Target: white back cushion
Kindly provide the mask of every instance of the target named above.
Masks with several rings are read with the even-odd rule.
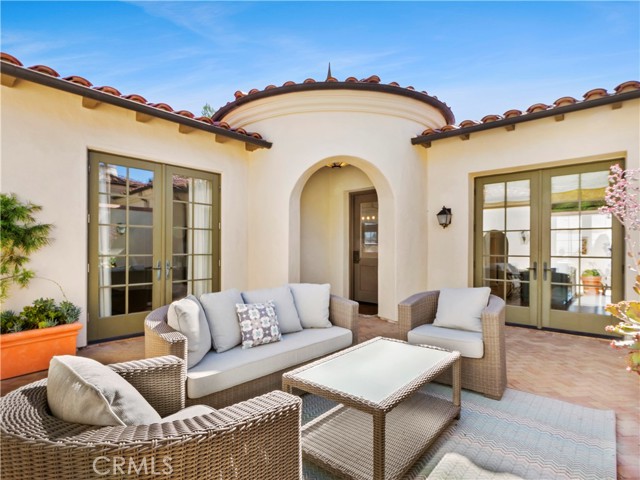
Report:
[[[199,301],[192,294],[187,297],[170,304],[167,314],[167,324],[187,337],[187,363],[188,369],[196,365],[206,354],[212,348],[212,337],[205,313]]]
[[[217,353],[221,353],[241,344],[241,333],[236,312],[236,304],[240,303],[244,303],[240,291],[236,289],[231,289],[220,292],[202,294],[199,299],[204,309],[211,333],[214,348]]]
[[[303,328],[328,328],[332,326],[329,317],[330,291],[330,284],[317,284],[299,283],[297,284],[289,284],[300,320],[301,324]]]
[[[436,315],[433,325],[441,327],[465,330],[478,332],[482,331],[481,315],[483,309],[487,306],[490,293],[490,287],[481,287],[477,288],[444,288],[440,290]]]
[[[131,384],[110,368],[92,359],[69,355],[53,356],[48,370],[47,395],[49,406],[54,416],[66,422],[98,426],[121,425],[145,425],[161,422],[161,417],[155,410]]]

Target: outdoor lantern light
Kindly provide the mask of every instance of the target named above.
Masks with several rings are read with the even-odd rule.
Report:
[[[451,210],[451,209],[444,206],[443,206],[440,212],[437,213],[437,215],[438,223],[444,228],[451,224],[452,215]]]

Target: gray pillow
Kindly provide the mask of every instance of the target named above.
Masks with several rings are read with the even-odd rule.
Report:
[[[205,312],[210,329],[214,347],[216,352],[221,353],[241,344],[241,334],[236,312],[236,304],[240,303],[244,303],[240,291],[236,289],[230,289],[221,292],[209,293],[201,295],[199,299]]]
[[[161,417],[155,410],[131,384],[110,368],[92,359],[69,355],[53,356],[48,370],[47,397],[50,409],[54,416],[66,422],[98,426],[124,425],[147,425],[161,422]]]
[[[241,328],[242,338],[242,348],[246,349],[265,344],[276,342],[281,340],[281,333],[280,331],[274,303],[270,301],[263,304],[236,304],[239,324]]]
[[[327,328],[332,326],[329,317],[330,293],[330,284],[317,284],[299,283],[297,284],[289,284],[300,320],[301,324],[303,328]]]
[[[238,302],[247,304],[274,302],[277,317],[281,333],[283,334],[297,332],[302,330],[302,326],[296,309],[291,291],[288,286],[284,286],[276,288],[257,290],[242,292],[243,302]]]
[[[212,337],[205,313],[200,303],[195,296],[189,295],[188,297],[174,302],[170,304],[167,314],[167,324],[184,335],[187,339],[187,365],[189,369],[199,363],[206,354],[211,350],[212,344]]]

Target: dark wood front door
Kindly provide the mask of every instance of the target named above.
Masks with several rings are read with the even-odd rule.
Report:
[[[352,193],[350,197],[351,203],[350,227],[351,233],[351,261],[352,265],[351,272],[351,299],[360,302],[377,304],[378,298],[378,200],[376,191],[371,191]]]

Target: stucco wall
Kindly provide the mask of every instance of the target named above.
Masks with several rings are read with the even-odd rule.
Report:
[[[330,283],[336,291],[349,291],[349,274],[341,267],[349,261],[349,193],[373,188],[371,181],[361,170],[351,165],[338,169],[322,168],[312,175],[305,185],[301,196],[300,233],[300,281],[312,283]]]
[[[232,124],[259,132],[274,144],[272,149],[258,152],[250,159],[249,262],[251,266],[249,278],[250,287],[266,287],[299,280],[301,271],[300,230],[300,199],[304,186],[311,175],[335,159],[342,159],[365,173],[377,191],[379,203],[379,313],[383,318],[396,319],[398,302],[427,283],[427,247],[424,242],[429,221],[424,208],[425,161],[419,150],[411,145],[410,139],[428,127],[439,127],[445,122],[436,109],[416,100],[377,92],[323,91],[281,95],[252,102],[231,113],[224,119]],[[331,278],[348,278],[348,256],[331,258],[332,268],[340,270]],[[332,293],[349,296],[348,282],[332,282]]]
[[[472,259],[473,255],[473,186],[475,177],[503,173],[620,158],[625,158],[627,168],[638,168],[640,164],[640,101],[634,100],[623,104],[622,108],[613,109],[610,105],[569,113],[563,121],[556,121],[554,117],[518,124],[513,132],[498,128],[472,134],[469,140],[463,141],[457,137],[435,141],[429,149],[420,148],[427,164],[426,184],[427,188],[426,209],[433,218],[443,204],[453,209],[453,224],[446,229],[434,228],[428,230],[428,289],[435,289],[443,286],[458,287],[473,285]],[[626,274],[626,295],[631,296],[632,276]]]
[[[86,322],[87,302],[87,276],[88,150],[97,150],[156,162],[177,165],[221,174],[222,192],[222,236],[221,240],[222,262],[222,288],[245,288],[247,284],[247,173],[249,153],[244,150],[244,144],[236,142],[216,143],[213,134],[197,131],[187,134],[179,134],[177,124],[157,119],[144,123],[135,121],[135,112],[104,104],[92,109],[82,108],[81,97],[21,80],[16,87],[2,86],[1,107],[1,168],[0,191],[15,192],[19,197],[44,207],[37,220],[54,224],[53,243],[32,256],[30,266],[40,276],[53,279],[61,284],[70,300],[83,308],[82,322]],[[18,309],[41,296],[61,298],[59,291],[52,283],[35,279],[27,289],[13,289],[10,298],[2,308]],[[79,346],[86,344],[86,328],[79,335]]]

